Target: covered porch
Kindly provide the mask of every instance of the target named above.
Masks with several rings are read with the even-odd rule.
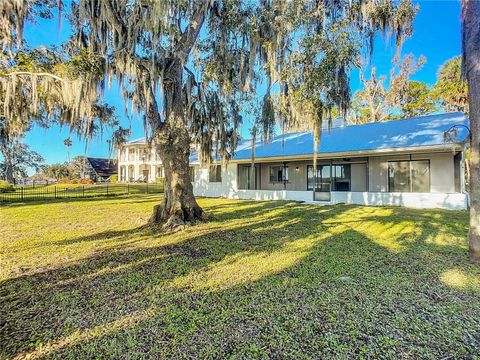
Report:
[[[267,191],[308,192],[309,201],[331,201],[331,192],[368,192],[369,184],[368,157],[354,158],[323,159],[318,161],[316,171],[314,171],[313,160],[296,161],[264,162],[257,163],[253,168],[251,164],[238,164],[238,190],[260,190]]]
[[[315,172],[312,160],[259,161],[254,167],[248,163],[236,164],[237,182],[238,189],[236,197],[244,199],[271,200],[291,200],[329,204],[341,203],[367,205],[393,205],[423,208],[467,209],[468,205],[468,196],[465,192],[464,171],[464,163],[461,152],[440,152],[431,154],[417,153],[361,157],[318,159]]]

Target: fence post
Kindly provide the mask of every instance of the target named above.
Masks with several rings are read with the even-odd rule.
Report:
[[[21,187],[21,198],[22,202],[24,199],[24,189],[25,188]]]
[[[146,194],[148,194],[148,181],[146,184]]]
[[[85,187],[83,184],[82,189],[82,198],[86,197],[85,196]]]
[[[54,185],[54,197],[56,200],[57,196],[56,185],[55,187]]]
[[[106,189],[106,193],[108,196],[109,192],[109,187],[107,182]]]
[[[129,183],[127,183],[127,194],[129,194]]]

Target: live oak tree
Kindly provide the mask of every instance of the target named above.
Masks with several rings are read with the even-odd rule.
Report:
[[[36,171],[43,169],[44,164],[44,160],[42,156],[36,152],[31,150],[28,145],[23,143],[21,138],[10,139],[4,121],[0,119],[0,178],[14,185],[17,179],[26,177],[30,167]]]
[[[378,32],[389,33],[398,47],[411,32],[416,7],[406,0],[356,0],[310,1],[264,0],[256,2],[237,0],[202,0],[198,1],[176,0],[155,1],[145,0],[77,0],[70,11],[75,46],[98,60],[100,74],[81,76],[87,81],[81,85],[90,96],[106,78],[117,80],[124,99],[142,118],[149,140],[155,143],[165,168],[165,192],[161,206],[155,208],[151,222],[173,230],[203,218],[203,211],[196,202],[189,176],[189,159],[191,144],[196,145],[202,162],[227,161],[236,147],[242,111],[253,98],[261,99],[261,116],[256,126],[266,139],[278,122],[284,128],[307,123],[313,130],[318,145],[322,121],[330,119],[333,106],[343,115],[350,103],[349,74],[363,49],[372,47],[374,37]],[[20,31],[23,20],[29,12],[20,7],[13,16],[0,23],[15,25],[16,30],[5,35],[9,40]],[[87,122],[88,114],[81,111],[80,118]],[[19,4],[19,0],[7,0]]]
[[[471,261],[480,262],[480,2],[473,0],[462,0],[462,20],[463,26],[462,30],[463,72],[466,78],[468,85],[468,99],[471,137],[470,140],[470,214],[469,245]]]

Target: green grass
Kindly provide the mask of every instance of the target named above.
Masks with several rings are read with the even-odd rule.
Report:
[[[65,359],[166,357],[185,358],[432,358],[478,358],[480,351],[480,268],[467,262],[466,238],[468,217],[466,212],[349,206],[324,207],[284,202],[260,202],[200,199],[200,204],[213,216],[211,221],[174,234],[164,235],[143,227],[159,197],[152,195],[43,203],[11,204],[0,208],[0,358],[49,357]]]
[[[20,187],[16,187],[15,192],[0,193],[0,202],[16,202],[38,200],[42,200],[46,201],[61,198],[77,198],[88,197],[107,196],[133,194],[159,193],[163,192],[163,186],[160,184],[154,184],[136,183],[134,184],[108,184],[108,189],[106,184],[59,184],[32,186]]]

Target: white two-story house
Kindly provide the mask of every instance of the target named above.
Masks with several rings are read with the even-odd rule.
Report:
[[[127,142],[117,153],[118,161],[118,181],[123,182],[155,182],[157,178],[164,178],[164,171],[160,157],[156,153],[154,145],[148,146],[145,138],[141,138]]]

